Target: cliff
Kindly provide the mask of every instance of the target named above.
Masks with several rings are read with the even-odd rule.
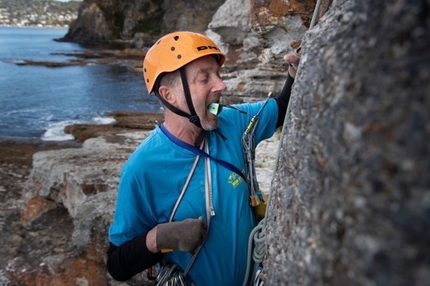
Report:
[[[430,61],[430,5],[428,1],[382,1],[362,0],[323,2],[329,8],[316,26],[308,30],[313,3],[304,1],[254,1],[227,0],[213,15],[206,32],[219,40],[228,55],[229,62],[223,74],[230,88],[240,95],[253,94],[251,100],[279,87],[285,77],[285,67],[280,67],[281,55],[302,44],[303,53],[282,133],[270,198],[267,221],[263,277],[268,285],[424,285],[429,281],[430,209],[429,157]],[[26,185],[21,225],[27,235],[7,268],[7,277],[28,286],[35,281],[40,285],[56,284],[120,285],[105,273],[106,232],[112,218],[120,167],[129,154],[148,133],[139,132],[117,135],[106,135],[85,141],[82,148],[35,153],[31,175]],[[143,273],[127,283],[129,285],[149,284]]]
[[[124,44],[130,43],[133,38],[141,36],[144,34],[150,39],[154,40],[167,32],[178,30],[193,30],[202,32],[206,30],[209,23],[214,13],[225,0],[205,1],[194,0],[190,1],[178,1],[166,0],[162,1],[146,0],[123,1],[117,0],[84,0],[80,8],[78,18],[71,26],[69,31],[65,37],[65,40],[88,43],[100,42],[101,43],[107,43],[113,41],[121,42]]]
[[[84,0],[79,12],[78,18],[72,25],[63,40],[85,43],[101,43],[116,44],[146,50],[163,34],[177,30],[187,30],[205,33],[215,41],[227,55],[227,61],[222,71],[222,75],[228,87],[226,94],[226,103],[241,101],[250,101],[263,98],[270,92],[277,93],[282,88],[285,77],[286,66],[282,58],[284,54],[298,47],[302,36],[308,28],[316,0],[266,1],[246,0],[186,1],[182,0],[176,1],[166,0],[162,1],[138,0],[130,1],[108,0]],[[324,0],[321,11],[325,11],[331,1]]]

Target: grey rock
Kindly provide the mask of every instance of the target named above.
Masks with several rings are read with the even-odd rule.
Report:
[[[303,54],[283,131],[281,147],[274,179],[266,235],[265,279],[268,285],[428,285],[430,278],[430,182],[429,178],[430,102],[430,18],[428,1],[337,1],[315,27],[307,32],[303,41]]]
[[[38,257],[40,265],[47,268],[54,275],[61,275],[61,265],[70,264],[69,259],[83,255],[87,261],[94,260],[101,269],[105,269],[106,257],[106,248],[109,244],[107,232],[112,220],[116,202],[116,197],[121,168],[130,154],[143,139],[148,135],[150,131],[144,131],[124,134],[102,136],[86,140],[81,148],[66,149],[38,152],[33,156],[33,168],[25,189],[24,202],[40,197],[48,201],[53,201],[54,205],[41,210],[24,224],[28,228],[34,228],[34,224],[46,213],[56,208],[63,208],[73,223],[69,234],[70,240],[66,241],[65,249],[57,254]],[[88,283],[104,283],[103,277],[92,277]],[[142,274],[130,281],[131,285],[137,281],[142,285],[144,280]],[[84,278],[74,277],[72,272],[67,279],[75,282]],[[18,261],[13,269],[19,269],[23,267]],[[121,285],[109,279],[109,285]],[[24,213],[32,210],[25,209]],[[64,229],[66,236],[68,230]]]

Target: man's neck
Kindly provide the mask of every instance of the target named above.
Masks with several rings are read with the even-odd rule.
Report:
[[[175,120],[170,120],[166,118],[164,123],[163,123],[166,129],[174,136],[182,141],[183,141],[191,145],[194,145],[202,130],[202,129],[196,126],[185,118],[184,119],[180,118],[180,119],[176,117]]]

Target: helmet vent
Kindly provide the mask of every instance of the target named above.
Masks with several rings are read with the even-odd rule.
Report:
[[[171,51],[174,51],[175,49],[175,47],[173,45],[171,48]]]
[[[182,56],[179,54],[178,56],[177,54],[177,59],[181,59]]]
[[[179,36],[175,36],[174,39],[176,41],[180,40],[179,39]]]

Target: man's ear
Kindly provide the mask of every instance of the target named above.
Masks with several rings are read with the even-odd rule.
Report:
[[[168,86],[163,85],[165,86],[160,86],[158,90],[160,96],[166,101],[172,104],[174,103],[175,99],[174,94],[172,92],[171,88]]]

